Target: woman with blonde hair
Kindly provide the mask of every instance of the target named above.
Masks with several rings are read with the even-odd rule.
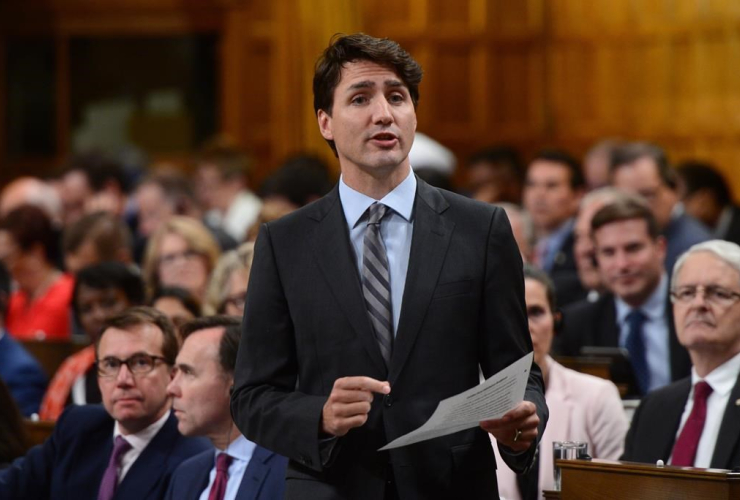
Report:
[[[143,266],[144,276],[150,293],[162,287],[181,287],[200,300],[204,299],[210,273],[214,268],[221,252],[216,241],[204,224],[195,219],[184,216],[174,216],[164,223],[149,239],[145,252]]]
[[[236,249],[223,254],[219,260],[214,270],[208,287],[204,309],[205,315],[218,314],[223,314],[242,317],[244,309],[244,305],[255,243],[249,242],[243,244]]]

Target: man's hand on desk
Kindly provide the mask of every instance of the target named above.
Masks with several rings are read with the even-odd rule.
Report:
[[[538,417],[534,403],[527,401],[523,401],[499,419],[488,420],[480,422],[480,426],[485,430],[494,436],[499,443],[515,451],[520,452],[526,451],[536,439],[538,434],[539,417]]]
[[[344,436],[350,429],[364,425],[367,420],[374,396],[373,393],[390,394],[390,384],[386,381],[380,381],[367,377],[344,377],[336,380],[331,393],[323,408],[322,415],[322,431],[332,436]]]

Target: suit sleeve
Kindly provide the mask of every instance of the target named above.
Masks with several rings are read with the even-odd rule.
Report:
[[[528,327],[524,297],[523,267],[520,253],[513,236],[509,222],[503,210],[495,208],[491,220],[488,239],[488,248],[484,287],[484,304],[482,308],[483,319],[481,323],[483,330],[480,335],[481,349],[480,365],[486,379],[533,350]],[[544,431],[549,414],[544,395],[544,385],[539,367],[533,363],[525,392],[524,399],[535,404],[540,421],[538,431],[538,439],[526,453],[516,453],[504,446],[499,444],[499,450],[503,459],[510,468],[519,473],[525,471],[533,462],[539,441]]]
[[[237,426],[248,439],[274,452],[292,459],[320,471],[322,466],[319,450],[320,417],[327,396],[312,396],[295,391],[298,378],[298,366],[296,342],[292,321],[274,253],[269,226],[263,225],[257,240],[251,274],[235,374],[235,387],[231,402],[232,415]]]

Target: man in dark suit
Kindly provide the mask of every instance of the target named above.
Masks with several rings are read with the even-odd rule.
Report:
[[[179,329],[184,343],[177,357],[174,376],[168,387],[168,393],[173,397],[173,410],[178,420],[178,428],[184,436],[207,436],[212,444],[212,448],[182,463],[174,473],[166,498],[173,500],[197,500],[207,493],[210,500],[267,500],[284,498],[286,459],[243,438],[233,421],[229,409],[229,400],[234,381],[234,372],[240,336],[241,320],[227,316],[212,316],[191,321]]]
[[[523,195],[524,204],[532,219],[537,240],[535,247],[535,263],[549,275],[554,282],[558,304],[563,305],[578,301],[586,296],[586,291],[582,288],[577,272],[573,250],[574,242],[574,219],[584,190],[585,184],[581,168],[577,160],[565,152],[557,150],[545,150],[538,153],[528,167]]]
[[[687,213],[703,223],[711,230],[714,237],[740,244],[740,207],[732,201],[731,191],[724,176],[711,164],[699,161],[687,161],[678,166],[677,171],[679,178],[679,191]]]
[[[160,499],[165,494],[172,472],[184,460],[206,449],[207,442],[181,436],[178,432],[176,420],[170,411],[170,400],[166,392],[178,345],[173,326],[165,316],[151,308],[137,306],[109,320],[97,344],[99,382],[104,406],[92,405],[68,408],[57,422],[52,435],[43,445],[34,448],[10,467],[0,473],[0,498],[37,500],[50,499]]]
[[[740,466],[740,246],[729,242],[713,240],[693,247],[677,261],[672,282],[673,311],[679,340],[689,351],[693,367],[690,376],[646,396],[636,411],[627,437],[623,460],[654,463],[658,460],[678,466],[730,469]]]
[[[657,224],[648,206],[639,198],[625,194],[598,210],[592,219],[591,226],[598,268],[605,285],[612,293],[602,294],[596,302],[582,301],[563,310],[564,328],[557,341],[557,353],[564,355],[579,355],[583,346],[623,347],[628,350],[637,385],[633,390],[640,395],[688,375],[690,364],[687,352],[678,342],[673,327],[668,298],[668,278],[664,270],[665,240],[659,234]]]
[[[619,146],[612,151],[611,172],[612,184],[618,188],[644,197],[653,212],[659,228],[667,243],[665,263],[665,269],[670,274],[678,257],[693,245],[710,239],[711,235],[705,226],[687,214],[678,197],[675,171],[670,166],[663,149],[653,144],[638,142],[631,142]]]
[[[11,278],[5,266],[0,261],[0,377],[6,384],[19,409],[24,416],[28,417],[37,412],[47,386],[47,378],[37,360],[19,343],[11,337],[4,327],[4,320],[7,310],[7,306],[10,293]]]
[[[328,196],[260,229],[251,275],[231,408],[236,423],[247,438],[288,458],[286,499],[384,499],[498,498],[493,453],[485,428],[498,439],[504,460],[520,472],[532,462],[547,416],[540,370],[533,364],[524,400],[501,419],[487,421],[475,428],[385,452],[376,451],[390,441],[417,428],[429,418],[440,401],[479,384],[479,368],[488,377],[531,351],[525,312],[521,258],[503,210],[430,187],[412,174],[407,156],[414,136],[421,69],[415,61],[393,41],[359,34],[335,38],[318,63],[314,81],[314,104],[321,132],[339,158],[342,174],[339,184]]]

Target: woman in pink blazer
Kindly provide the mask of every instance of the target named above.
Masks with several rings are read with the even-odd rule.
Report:
[[[621,455],[628,423],[617,388],[612,382],[566,368],[552,359],[549,354],[560,313],[555,310],[555,297],[552,283],[545,273],[529,265],[524,265],[525,297],[535,360],[542,371],[546,388],[545,397],[551,415],[541,441],[538,461],[540,469],[535,477],[533,470],[528,478],[517,476],[497,456],[499,493],[502,499],[510,500],[543,498],[542,489],[554,489],[552,441],[580,441],[588,443],[589,454],[594,458],[617,459]],[[533,480],[536,476],[539,483],[534,487]]]

